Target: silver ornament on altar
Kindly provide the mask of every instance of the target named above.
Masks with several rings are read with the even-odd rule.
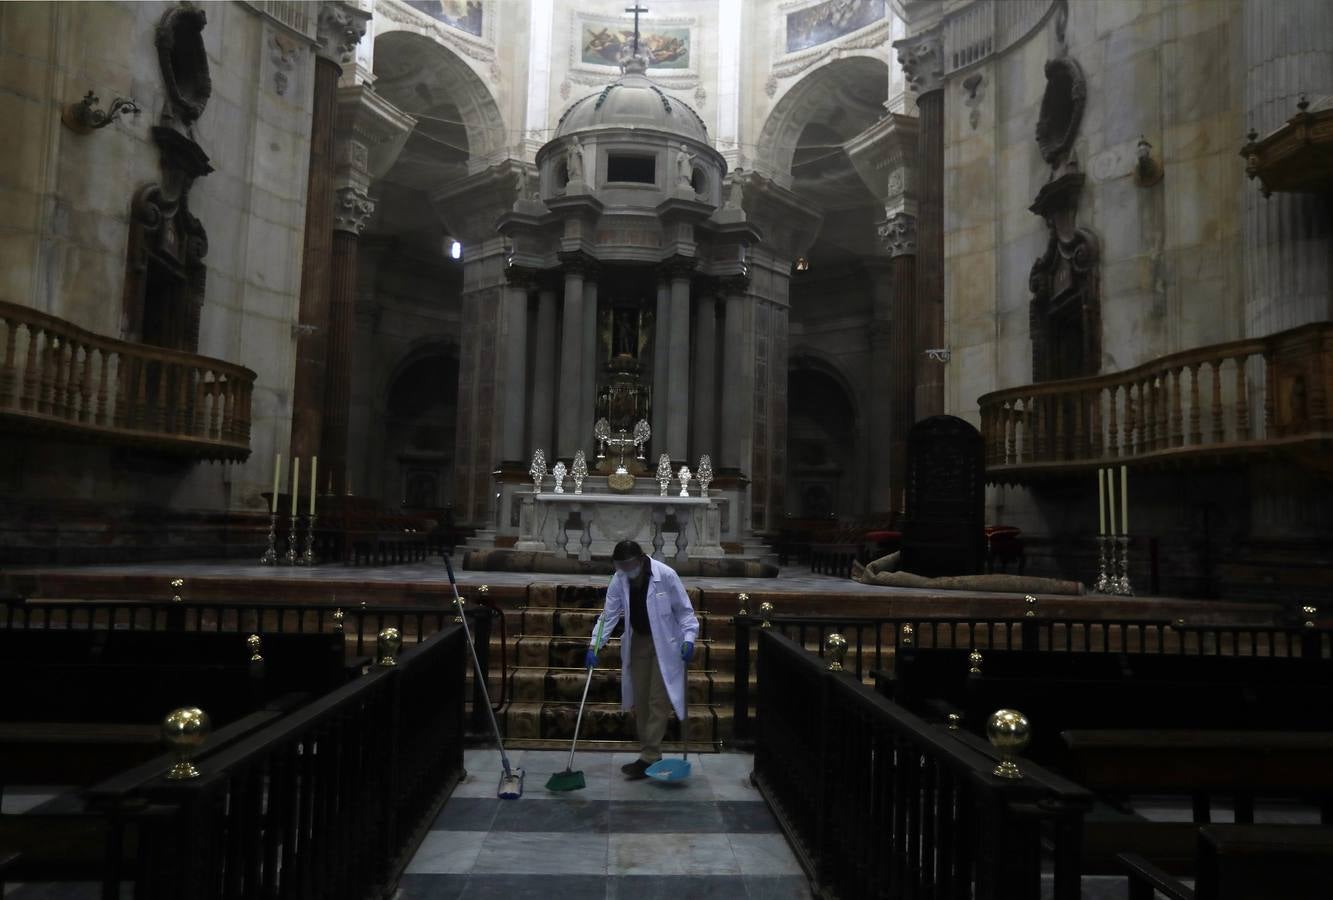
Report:
[[[682,465],[678,473],[678,477],[681,487],[679,497],[688,497],[688,485],[692,477],[692,473],[687,465]]]
[[[574,495],[582,495],[582,485],[587,476],[588,470],[584,451],[580,450],[575,454],[571,470],[571,472],[575,485]]]
[[[656,479],[660,486],[660,496],[665,497],[667,494],[669,484],[672,479],[671,462],[668,454],[664,452],[660,455],[656,475]]]
[[[534,489],[533,493],[540,493],[542,481],[547,473],[546,459],[543,450],[539,449],[534,452],[529,472],[534,484]]]
[[[594,426],[594,436],[598,442],[598,450],[596,459],[605,459],[605,446],[611,435],[611,428],[608,420],[604,417],[598,419]]]
[[[645,447],[651,436],[651,429],[649,424],[645,419],[641,419],[634,425],[633,436],[634,442],[638,449],[637,460],[645,460]]]
[[[564,494],[563,483],[568,471],[563,461],[558,461],[555,465],[552,472],[554,480],[554,493],[559,494]]]
[[[708,487],[713,479],[713,471],[709,454],[703,454],[700,459],[696,477],[700,484],[701,492],[701,496],[706,498],[708,495]]]

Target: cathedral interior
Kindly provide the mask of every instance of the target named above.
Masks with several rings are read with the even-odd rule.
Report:
[[[663,0],[603,4],[562,0],[37,0],[0,3],[0,107],[13,130],[0,151],[0,640],[10,684],[0,725],[0,880],[4,897],[721,897],[1326,898],[1333,834],[1333,161],[1333,6],[1325,0]],[[663,749],[695,760],[683,786],[620,780],[644,733],[629,698],[628,617],[596,664],[583,656],[614,600],[622,541],[677,574],[697,622]],[[529,777],[518,806],[492,778],[498,741]],[[577,761],[588,779],[581,796],[543,792],[536,779]]]

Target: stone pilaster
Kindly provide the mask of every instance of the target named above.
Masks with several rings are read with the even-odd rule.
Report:
[[[690,365],[690,301],[692,264],[678,260],[666,266],[670,284],[669,363],[667,396],[657,398],[660,403],[664,399],[667,404],[667,440],[661,447],[662,451],[672,454],[672,460],[685,460],[689,449],[688,439],[690,394],[689,389]]]
[[[914,415],[916,366],[905,362],[912,359],[916,342],[916,219],[904,212],[889,216],[880,232],[892,264],[892,326],[890,354],[895,363],[890,367],[889,400],[891,425],[888,452],[890,472],[890,508],[896,512],[902,509],[906,470],[906,439],[916,416]]]
[[[584,269],[581,260],[567,260],[564,264],[564,290],[561,332],[561,355],[558,397],[557,439],[556,458],[571,458],[580,446],[579,411],[581,407],[584,316]]]
[[[716,382],[717,362],[717,299],[710,294],[699,298],[696,313],[693,386],[693,451],[690,455],[690,464],[692,468],[696,466],[701,455],[707,453],[716,458],[716,427],[718,386]]]
[[[651,422],[652,436],[651,442],[652,458],[657,458],[663,452],[670,452],[667,446],[667,412],[669,400],[670,332],[670,315],[671,303],[670,282],[663,276],[657,281],[656,312],[654,323],[654,359],[652,389]]]
[[[555,368],[555,351],[557,336],[557,295],[555,289],[543,286],[539,291],[537,307],[536,331],[531,340],[534,370],[533,383],[533,401],[530,425],[530,444],[526,455],[528,459],[536,449],[542,449],[549,459],[554,449],[554,392],[557,379]]]

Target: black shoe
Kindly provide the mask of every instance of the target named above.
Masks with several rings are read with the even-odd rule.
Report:
[[[622,766],[621,770],[625,775],[628,780],[640,780],[647,777],[646,771],[651,764],[639,759]]]

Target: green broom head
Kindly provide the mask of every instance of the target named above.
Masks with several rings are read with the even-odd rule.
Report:
[[[551,775],[546,784],[546,790],[556,792],[564,792],[586,789],[586,780],[583,772],[578,770],[566,770]]]

